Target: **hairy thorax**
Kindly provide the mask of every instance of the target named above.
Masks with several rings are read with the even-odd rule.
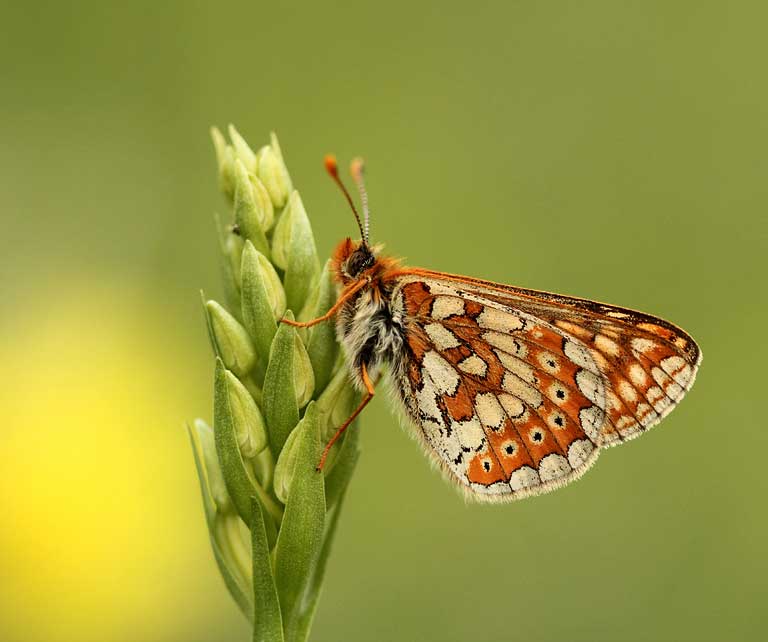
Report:
[[[390,293],[384,285],[375,282],[364,288],[344,305],[337,318],[337,335],[345,350],[345,355],[357,387],[364,388],[360,374],[363,364],[371,377],[377,376],[383,364],[389,364],[396,369],[401,361],[404,348],[404,312],[401,305],[393,305]]]

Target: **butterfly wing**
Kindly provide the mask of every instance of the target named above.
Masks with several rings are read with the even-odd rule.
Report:
[[[595,302],[421,270],[399,272],[392,293],[392,309],[401,316],[406,338],[406,359],[394,372],[405,407],[442,469],[476,500],[503,501],[546,492],[580,477],[595,460],[601,448],[629,440],[650,428],[673,409],[692,385],[701,354],[693,339],[677,327],[652,316]]]

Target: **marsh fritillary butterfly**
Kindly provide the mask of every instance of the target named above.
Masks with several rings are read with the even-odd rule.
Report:
[[[673,410],[692,385],[702,356],[696,342],[683,330],[660,318],[603,303],[421,269],[404,267],[369,244],[369,215],[361,161],[353,161],[352,174],[360,192],[364,216],[362,222],[352,199],[340,179],[335,159],[326,157],[326,168],[347,197],[361,231],[361,241],[343,240],[335,250],[331,266],[340,288],[338,300],[325,316],[296,326],[310,326],[336,316],[337,329],[354,383],[366,394],[361,404],[328,443],[317,469],[321,469],[331,446],[374,396],[374,379],[385,364],[407,415],[417,429],[421,442],[448,479],[463,489],[469,498],[484,501],[508,501],[553,490],[578,478],[593,464],[602,448],[623,443],[645,432]]]

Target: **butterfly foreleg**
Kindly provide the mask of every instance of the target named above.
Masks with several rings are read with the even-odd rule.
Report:
[[[281,322],[291,326],[304,328],[313,326],[328,320],[332,318],[347,301],[364,286],[368,283],[366,280],[361,280],[354,283],[342,293],[332,307],[323,315],[317,318],[304,322],[293,321],[285,318],[281,319]]]
[[[374,396],[375,392],[374,386],[370,378],[365,364],[361,364],[361,377],[366,389],[366,395],[358,406],[351,415],[336,431],[326,445],[316,468],[317,471],[322,471],[327,457],[330,450],[334,444],[368,404]]]

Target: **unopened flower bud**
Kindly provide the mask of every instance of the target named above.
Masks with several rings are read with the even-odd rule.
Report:
[[[235,153],[235,157],[243,163],[247,171],[255,174],[257,165],[256,155],[245,140],[231,123],[228,127],[229,136]]]
[[[254,195],[254,188],[246,168],[240,159],[236,159],[234,163],[234,175],[235,185],[234,198],[235,220],[242,237],[252,242],[259,251],[269,254],[269,249],[262,223],[264,215]]]
[[[257,175],[267,190],[273,203],[277,207],[283,207],[293,189],[291,180],[278,147],[266,146],[260,149],[257,156]],[[272,142],[277,142],[275,137]]]
[[[242,455],[247,458],[253,458],[265,448],[267,443],[267,437],[263,418],[253,398],[245,387],[236,376],[227,370],[226,375],[232,419]]]
[[[253,195],[257,205],[257,211],[260,217],[260,224],[262,229],[266,232],[274,225],[274,206],[267,190],[264,185],[255,173],[249,173],[249,177],[253,188]]]
[[[231,507],[231,502],[220,467],[215,446],[213,430],[201,419],[195,419],[192,430],[196,433],[202,456],[208,490],[219,512],[227,512]]]
[[[219,183],[221,191],[231,200],[234,194],[234,176],[233,178],[235,154],[234,150],[231,146],[227,144],[224,137],[218,128],[212,127],[210,131],[214,145],[217,159]]]
[[[295,390],[298,407],[301,408],[307,404],[310,400],[314,391],[315,381],[312,364],[308,353],[298,333],[294,334],[294,362],[293,366]]]
[[[248,374],[253,367],[256,359],[256,353],[252,342],[245,328],[225,309],[215,301],[210,300],[206,304],[206,308],[210,317],[211,325],[218,352],[225,366],[239,376],[243,377]]]
[[[275,466],[273,484],[275,495],[284,505],[287,501],[290,488],[290,483],[293,477],[296,464],[297,447],[298,438],[301,433],[301,422],[290,433],[282,450]]]

